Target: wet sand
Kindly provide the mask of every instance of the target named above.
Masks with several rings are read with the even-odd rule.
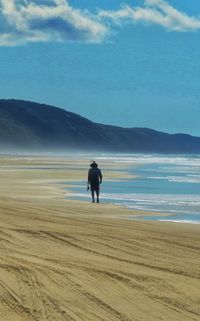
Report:
[[[89,162],[63,158],[21,157],[5,157],[0,157],[0,264],[0,321],[7,321],[68,321],[118,321],[185,321],[200,320],[200,225],[130,221],[125,219],[129,214],[140,213],[106,204],[91,204],[66,200],[62,183],[68,180],[83,179]],[[109,162],[103,165],[105,178],[116,178],[127,173],[111,171]]]

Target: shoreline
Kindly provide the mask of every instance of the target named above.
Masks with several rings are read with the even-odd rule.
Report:
[[[57,198],[66,200],[70,203],[71,199],[66,199],[65,195],[70,196],[73,194],[68,183],[74,181],[79,182],[81,177],[85,179],[85,183],[88,169],[88,157],[80,159],[72,155],[68,158],[61,156],[52,156],[30,155],[26,156],[22,155],[8,156],[0,156],[0,178],[2,181],[2,173],[6,170],[6,182],[8,181],[8,174],[16,174],[15,177],[11,177],[11,180],[15,179],[18,183],[22,177],[22,184],[26,184],[27,180],[24,178],[29,174],[27,190],[25,187],[20,194],[20,197],[25,197],[25,199],[31,198],[35,194],[35,198],[48,198],[52,196]],[[114,181],[119,179],[130,178],[134,179],[136,177],[130,174],[127,170],[130,163],[126,164],[121,161],[117,162],[113,169],[112,157],[111,160],[104,160],[105,163],[102,163],[102,167],[105,172],[106,180]],[[122,204],[110,203],[105,202],[98,205],[110,206],[124,210],[128,210],[131,216],[144,216],[146,217],[159,216],[163,218],[175,215],[169,212],[152,211],[148,210],[134,209],[127,207]],[[15,194],[16,190],[12,191],[9,184],[9,192]],[[78,200],[82,204],[86,203],[86,201]],[[39,187],[43,194],[37,192]],[[31,185],[30,191],[29,195],[26,195]],[[0,189],[0,195],[2,194],[1,187]],[[30,192],[33,195],[30,197]],[[4,185],[5,192],[7,192]]]
[[[67,194],[67,197],[72,195],[71,185],[69,183],[73,181],[80,182],[80,176],[86,181],[86,175],[88,168],[88,158],[81,159],[77,159],[77,156],[72,156],[68,159],[65,157],[60,156],[52,157],[54,156],[47,157],[49,156],[42,157],[41,155],[33,156],[17,155],[13,157],[9,155],[8,159],[7,156],[0,157],[0,175],[5,170],[9,173],[18,173],[17,181],[21,176],[23,177],[30,173],[31,179],[29,185],[35,186],[34,193],[36,192],[37,186],[41,186],[43,193],[46,189],[46,195],[37,195],[38,198],[47,197],[49,193],[58,197],[62,197],[68,201],[71,201],[65,197]],[[114,168],[113,167],[112,160],[102,163],[106,175],[106,179],[111,181],[122,180],[125,178],[135,178],[135,176],[130,174],[127,170],[129,164],[125,164],[121,162],[116,163]],[[142,216],[148,219],[139,219],[142,221],[146,221],[153,216],[161,218],[163,224],[167,221],[164,220],[165,217],[173,217],[175,214],[168,212],[148,210],[135,209],[125,206],[122,204],[117,204],[113,202],[109,203],[105,202],[102,204],[110,204],[111,206],[118,207],[125,210],[128,209],[132,213],[128,216]],[[29,198],[27,194],[27,190],[24,189],[24,197]],[[79,198],[79,202],[85,203],[86,201]],[[173,222],[173,220],[169,222],[178,224],[183,222]],[[122,168],[118,169],[119,163]],[[44,174],[46,170],[47,175]],[[3,165],[1,164],[3,159]],[[33,190],[31,190],[32,194]]]
[[[131,220],[152,221],[163,222],[161,223],[169,222],[179,224],[177,223],[186,224],[200,224],[200,221],[191,220],[177,219],[173,219],[174,217],[181,216],[181,214],[180,214],[169,212],[154,211],[149,209],[143,210],[135,208],[134,209],[130,206],[122,204],[124,203],[111,202],[113,201],[107,202],[100,200],[100,203],[105,205],[109,204],[113,206],[119,207],[123,209],[127,209],[132,212],[132,216],[131,213],[126,219]],[[91,195],[83,194],[80,197],[80,194],[74,191],[78,185],[75,186],[70,184],[66,181],[64,185],[66,186],[66,188],[64,187],[66,193],[65,194],[67,200],[76,200],[83,203],[90,203],[89,199]],[[75,180],[76,182],[80,182],[79,180]],[[173,218],[171,219],[166,219],[165,221],[165,218]],[[126,218],[124,216],[123,219],[125,219]]]

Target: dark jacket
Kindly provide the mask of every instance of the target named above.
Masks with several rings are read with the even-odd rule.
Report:
[[[99,185],[102,181],[102,174],[100,169],[96,167],[91,167],[93,168],[89,169],[88,174],[88,184],[93,185]]]

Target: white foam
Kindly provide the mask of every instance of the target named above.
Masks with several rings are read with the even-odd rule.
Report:
[[[200,224],[200,221],[185,220],[170,220],[172,219],[167,220],[163,219],[160,219],[157,221],[166,222],[180,223],[191,224]]]
[[[195,157],[189,156],[183,156],[185,155],[180,156],[172,155],[168,156],[149,154],[150,155],[138,154],[123,154],[119,155],[114,155],[99,156],[97,160],[105,160],[109,161],[109,160],[115,163],[124,162],[124,163],[141,164],[161,164],[174,165],[179,166],[177,165],[186,166],[191,166],[200,167],[200,157],[199,155]]]
[[[188,175],[184,177],[178,176],[152,176],[148,177],[149,179],[162,180],[167,180],[171,182],[186,183],[195,183],[199,184],[200,182],[200,176],[198,175],[196,176],[192,175]]]
[[[200,195],[198,194],[174,194],[176,195],[170,194],[154,194],[132,193],[128,194],[120,193],[101,193],[101,197],[106,199],[119,200],[127,201],[131,201],[138,202],[136,201],[147,203],[145,202],[151,203],[155,203],[159,204],[161,203],[165,204],[173,203],[171,204],[182,205],[186,205],[188,204],[200,206]],[[82,193],[68,192],[71,196],[84,197],[88,197],[86,196],[90,194]]]

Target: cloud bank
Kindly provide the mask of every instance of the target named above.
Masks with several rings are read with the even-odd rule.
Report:
[[[100,10],[96,15],[86,10],[79,10],[72,7],[67,0],[0,0],[0,46],[13,45],[17,45],[30,42],[61,42],[70,41],[93,42],[102,42],[112,29],[112,26],[117,24],[118,26],[122,27],[124,23],[142,23],[146,25],[152,24],[161,26],[168,30],[179,32],[188,32],[195,31],[200,29],[200,18],[187,15],[187,14],[177,10],[166,1],[162,0],[144,0],[143,5],[133,7],[126,5],[114,11],[106,11]]]
[[[144,0],[144,6],[140,7],[134,7],[126,6],[116,11],[101,11],[100,16],[105,19],[109,19],[116,23],[130,22],[137,23],[155,24],[163,27],[168,30],[179,32],[185,32],[194,31],[200,29],[200,17],[193,17],[179,11],[173,7],[167,2],[162,0]]]
[[[88,11],[75,9],[70,6],[66,0],[49,0],[43,1],[36,0],[32,1],[28,0],[0,0],[0,45],[12,45],[30,42],[64,41],[100,42],[104,39],[107,33],[107,27],[102,23]]]

